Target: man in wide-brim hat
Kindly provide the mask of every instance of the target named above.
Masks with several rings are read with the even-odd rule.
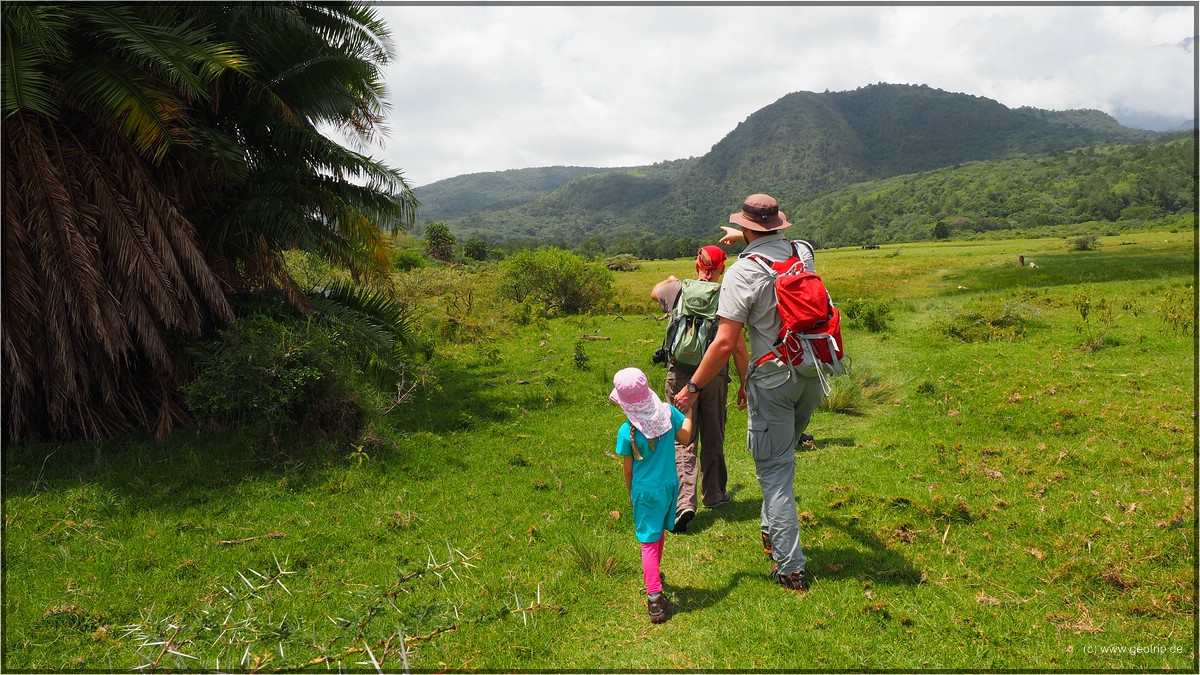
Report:
[[[794,492],[796,447],[810,419],[824,396],[819,378],[802,376],[777,360],[768,360],[751,368],[745,384],[745,401],[739,397],[739,406],[748,406],[748,445],[763,494],[761,533],[764,551],[774,560],[770,576],[785,588],[806,593],[809,581],[805,567],[806,561],[799,538],[799,523]],[[762,266],[743,260],[748,254],[758,254],[771,260],[786,260],[794,254],[791,242],[780,233],[791,225],[773,197],[755,193],[744,200],[741,210],[730,215],[729,223],[738,227],[748,246],[724,277],[717,312],[720,319],[717,335],[692,377],[691,385],[675,395],[675,404],[685,411],[696,401],[695,389],[701,389],[726,368],[727,360],[742,339],[743,326],[747,329],[750,345],[750,363],[755,364],[771,351],[782,324],[776,309],[773,278]],[[813,262],[810,247],[803,264],[811,271]]]

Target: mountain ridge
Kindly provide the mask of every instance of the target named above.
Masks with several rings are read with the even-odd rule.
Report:
[[[839,92],[792,92],[748,116],[700,157],[666,161],[647,166],[612,168],[560,167],[475,174],[476,180],[517,181],[526,172],[537,172],[538,183],[504,199],[459,176],[414,191],[427,207],[419,214],[419,224],[443,220],[460,236],[478,236],[493,242],[529,240],[565,243],[645,232],[686,235],[712,231],[746,193],[768,192],[787,205],[856,183],[948,167],[965,162],[1008,158],[1107,143],[1138,143],[1162,137],[1164,133],[1127,128],[1105,113],[1094,110],[1049,111],[1026,107],[1013,109],[985,97],[943,91],[923,85],[880,84]],[[444,205],[447,200],[459,203],[457,211]]]

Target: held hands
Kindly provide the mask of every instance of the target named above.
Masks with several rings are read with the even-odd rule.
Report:
[[[678,409],[686,415],[690,415],[690,410],[694,402],[698,396],[698,394],[690,392],[684,387],[674,397],[673,402]]]

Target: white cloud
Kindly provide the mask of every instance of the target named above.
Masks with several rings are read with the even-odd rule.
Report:
[[[1179,45],[1193,34],[1196,8],[1176,6],[566,6],[382,6],[376,8],[393,32],[398,56],[387,72],[391,106],[384,159],[418,185],[465,173],[549,165],[624,166],[701,155],[750,114],[791,92],[853,89],[878,82],[919,84],[996,99],[1009,107],[1031,106],[1049,109],[1091,108],[1191,118],[1195,107],[1195,54]]]

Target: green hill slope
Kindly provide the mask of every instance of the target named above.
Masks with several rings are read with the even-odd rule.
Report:
[[[494,242],[528,240],[573,243],[591,237],[613,238],[644,232],[682,236],[709,236],[749,192],[769,192],[787,206],[865,181],[932,170],[967,162],[1008,159],[1088,146],[1146,142],[1165,137],[1161,134],[1124,128],[1108,115],[1097,111],[1052,112],[1026,108],[1014,110],[990,99],[921,86],[880,84],[844,92],[825,93],[799,92],[789,94],[749,116],[702,157],[630,169],[595,169],[588,175],[562,181],[558,187],[504,195],[481,181],[449,179],[417,193],[425,204],[420,221],[445,220],[459,236],[479,236]],[[460,209],[452,212],[442,205],[444,198],[457,201]]]

